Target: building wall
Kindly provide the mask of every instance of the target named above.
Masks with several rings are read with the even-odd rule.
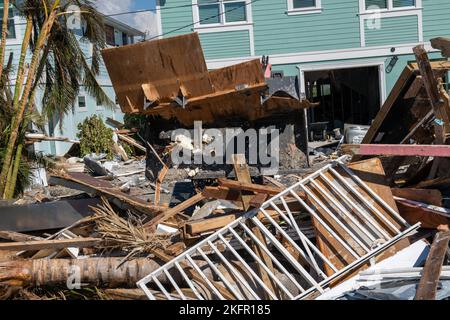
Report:
[[[118,106],[112,110],[102,106],[98,106],[94,98],[92,97],[81,88],[79,95],[86,97],[86,108],[80,109],[77,102],[64,118],[62,123],[56,118],[54,122],[54,135],[67,137],[71,139],[77,139],[78,124],[84,121],[86,118],[96,114],[105,119],[109,117],[119,121],[123,121],[123,114]],[[23,18],[15,16],[15,26],[16,38],[7,40],[5,64],[11,52],[13,54],[13,65],[17,68],[20,56],[21,47],[25,29],[25,22]],[[35,144],[35,151],[40,152],[61,155],[67,152],[72,144],[60,142],[43,142]],[[100,85],[113,102],[116,98],[106,68],[102,65],[98,79]],[[75,33],[80,42],[81,48],[86,58],[90,58],[92,54],[92,45],[88,42],[81,40],[81,36],[76,31]],[[115,36],[116,45],[123,45],[122,31],[116,29]],[[38,110],[42,111],[41,98],[43,93],[39,90],[36,94],[36,102]],[[28,51],[27,60],[29,62],[32,54]],[[51,126],[45,126],[48,134],[51,130]]]
[[[285,53],[328,50],[342,49],[356,47],[360,45],[359,20],[357,15],[359,9],[357,1],[353,0],[322,0],[323,11],[320,13],[316,13],[297,15],[287,15],[287,0],[261,0],[252,5],[254,28],[255,49],[257,55],[269,55]]]
[[[238,56],[251,56],[251,51],[249,38],[250,36],[248,30],[237,30],[237,31],[205,33],[199,35],[206,60],[207,59],[228,58]]]
[[[384,71],[385,97],[389,94],[400,74],[408,62],[416,60],[411,52],[414,45],[423,41],[427,44],[432,59],[441,58],[439,53],[431,49],[428,41],[432,38],[440,36],[450,37],[450,0],[422,0],[422,8],[408,9],[398,12],[382,13],[379,17],[364,12],[359,0],[321,0],[322,10],[314,13],[291,15],[287,13],[288,9],[287,0],[259,0],[251,5],[252,17],[250,27],[242,25],[243,29],[250,28],[248,46],[244,43],[246,39],[242,35],[235,37],[237,26],[231,32],[217,27],[205,34],[205,28],[193,27],[193,9],[191,0],[160,0],[160,14],[163,34],[167,37],[195,31],[199,32],[206,58],[210,69],[239,62],[264,55],[270,55],[274,70],[283,71],[285,75],[299,75],[298,66],[304,66],[331,63],[335,65],[364,62],[371,59],[384,62],[384,69],[395,55],[399,59],[391,72]],[[371,26],[374,17],[380,18],[377,27]],[[254,54],[246,54],[251,48],[253,44]],[[236,39],[237,46],[232,39]]]
[[[373,46],[394,45],[408,43],[414,43],[419,42],[418,16],[412,15],[413,16],[394,17],[380,18],[380,28],[370,28],[370,24],[364,24],[365,28],[365,36],[366,46]]]

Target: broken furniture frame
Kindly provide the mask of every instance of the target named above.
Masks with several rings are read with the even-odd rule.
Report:
[[[200,294],[196,284],[186,275],[185,266],[194,271],[205,281],[215,298],[225,299],[205,272],[204,266],[200,267],[193,258],[201,258],[210,267],[211,273],[219,279],[236,299],[255,299],[260,300],[263,292],[273,299],[288,299],[293,300],[309,298],[313,294],[322,294],[333,282],[377,256],[419,228],[420,224],[411,226],[393,209],[348,168],[342,164],[348,157],[343,157],[302,180],[264,203],[260,208],[251,211],[207,238],[138,282],[138,286],[145,292],[149,299],[157,299],[147,286],[155,284],[167,299],[190,299],[182,289],[182,284],[174,279],[183,279],[197,299],[206,299]],[[353,257],[353,261],[340,269],[336,268],[324,254],[308,238],[300,229],[286,201],[286,196],[291,196],[327,230]],[[276,290],[271,289],[250,265],[251,259],[268,274]],[[311,199],[327,213],[328,219],[321,218],[316,207],[308,204],[297,195],[300,190],[305,192]],[[271,269],[251,248],[261,248],[279,270]],[[262,243],[247,224],[252,223],[262,234],[269,246]],[[398,228],[379,211],[380,206],[403,227]],[[279,213],[281,224],[275,221],[266,209],[274,209]],[[294,230],[301,242],[295,242],[288,234],[287,229]],[[332,192],[327,192],[315,181],[322,180],[331,188]],[[230,254],[242,264],[238,267],[224,256]],[[173,290],[162,285],[159,277],[164,277],[172,285]],[[322,268],[325,264],[335,272],[331,276],[327,276]],[[266,227],[256,216],[259,212],[268,222]],[[280,274],[289,281],[289,288],[281,280]],[[341,232],[336,232],[336,226],[345,231],[345,238]],[[319,199],[324,197],[328,202],[328,206]],[[294,270],[299,273],[297,277],[292,274]],[[326,174],[335,177],[333,182]],[[282,255],[286,262],[278,260]],[[289,250],[282,243],[289,244]],[[346,177],[338,172],[343,171]],[[355,202],[351,198],[360,200]],[[237,252],[241,249],[244,253]]]

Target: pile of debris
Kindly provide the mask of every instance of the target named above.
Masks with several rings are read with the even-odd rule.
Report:
[[[160,135],[180,126],[191,129],[192,122],[200,119],[215,125],[222,121],[224,129],[237,116],[246,118],[250,126],[270,126],[266,117],[284,119],[293,111],[312,106],[293,90],[280,90],[280,85],[265,79],[259,60],[208,73],[196,34],[106,50],[104,56],[123,111],[148,114],[149,124],[147,137],[138,142],[128,134],[137,132],[116,128],[118,137],[145,153],[147,157],[116,161],[90,157],[70,161],[52,172],[49,180],[50,188],[72,190],[69,197],[37,197],[34,204],[2,204],[3,218],[0,225],[0,272],[0,284],[4,291],[4,298],[54,298],[68,295],[64,289],[89,289],[98,299],[227,300],[265,299],[274,300],[324,299],[446,299],[450,297],[449,269],[450,211],[449,207],[450,177],[447,160],[449,156],[450,100],[441,80],[450,68],[448,61],[429,62],[422,47],[414,48],[418,62],[406,68],[361,144],[340,145],[333,154],[312,168],[291,165],[295,169],[268,176],[248,164],[248,155],[240,153],[233,154],[231,167],[208,168],[214,172],[200,178],[202,168],[188,168],[196,174],[170,177],[170,150],[154,143],[166,139]],[[183,64],[185,50],[189,49],[198,56]],[[150,66],[160,65],[161,71],[146,72]],[[200,131],[201,143],[208,143],[207,137]],[[178,136],[179,143],[192,144]],[[285,147],[292,152],[297,151],[294,147]],[[130,74],[130,66],[137,71]],[[297,136],[295,127],[290,132]]]

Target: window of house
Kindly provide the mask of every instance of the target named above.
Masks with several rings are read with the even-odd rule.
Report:
[[[413,7],[418,7],[419,5],[418,0],[365,0],[365,9],[368,10],[376,8],[388,10]]]
[[[127,34],[126,33],[122,33],[122,44],[125,45],[129,44],[129,38]]]
[[[105,25],[105,33],[106,43],[109,45],[115,46],[115,34],[113,26]]]
[[[78,108],[81,109],[86,109],[87,107],[86,103],[86,99],[85,96],[79,96],[78,99]]]
[[[296,13],[300,14],[311,13],[321,12],[321,0],[288,0],[288,13]]]
[[[248,21],[248,1],[236,0],[197,0],[197,5],[196,7],[198,19],[196,19],[201,25],[222,24],[230,24]]]
[[[7,39],[15,39],[16,37],[15,25],[14,16],[14,12],[12,8],[10,8],[9,11],[7,26]],[[0,32],[2,31],[3,19],[3,1],[0,1]]]

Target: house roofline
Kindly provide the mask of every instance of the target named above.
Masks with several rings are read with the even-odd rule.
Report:
[[[111,24],[112,26],[116,26],[120,28],[121,30],[126,31],[129,35],[136,36],[140,36],[144,37],[145,36],[145,32],[143,32],[126,24],[126,23],[120,21],[116,19],[103,14],[100,14],[104,17],[105,24]]]

